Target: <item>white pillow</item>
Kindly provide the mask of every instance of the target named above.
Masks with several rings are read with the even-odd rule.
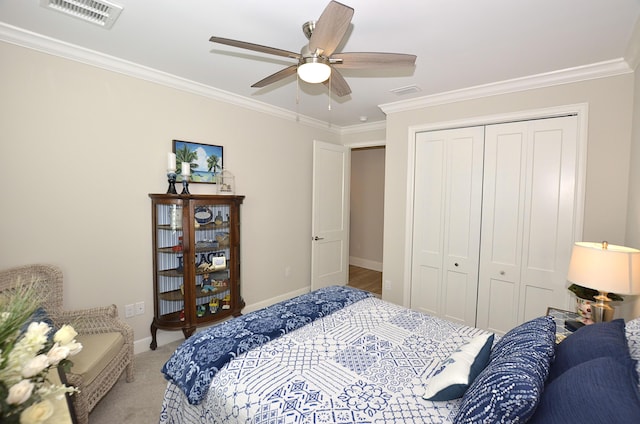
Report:
[[[494,338],[494,334],[484,334],[473,338],[468,342],[457,349],[448,359],[444,361],[444,367],[440,372],[429,378],[426,384],[426,391],[422,398],[433,401],[443,401],[450,400],[462,397],[469,386],[481,371],[485,368],[489,361],[492,346]]]

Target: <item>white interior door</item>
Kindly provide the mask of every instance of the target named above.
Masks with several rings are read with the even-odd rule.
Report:
[[[411,281],[411,308],[416,310],[475,327],[479,257],[480,231],[480,216],[482,197],[483,127],[466,128],[418,133],[415,142],[414,212]]]
[[[572,116],[486,126],[481,252],[478,303],[478,326],[502,334],[524,321],[544,314],[548,306],[563,307],[567,294],[565,287],[567,270],[573,241],[576,205],[577,161],[577,117]]]
[[[348,283],[349,225],[350,150],[343,146],[318,141],[314,141],[313,150],[312,239],[312,268],[311,286],[312,290],[332,285],[344,285]]]

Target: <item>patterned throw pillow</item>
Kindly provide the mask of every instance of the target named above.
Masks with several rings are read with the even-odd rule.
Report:
[[[511,330],[497,343],[492,352],[490,362],[474,381],[464,395],[458,412],[455,418],[454,423],[478,423],[483,422],[501,423],[526,422],[533,414],[540,399],[553,357],[555,344],[555,323],[552,317],[545,316],[529,321]]]
[[[426,384],[426,391],[423,397],[424,399],[434,401],[444,401],[461,398],[469,386],[475,379],[480,372],[484,369],[488,362],[494,338],[494,334],[485,334],[475,337],[455,351],[444,363],[443,369],[428,380]]]
[[[628,344],[630,355],[632,359],[636,361],[636,370],[639,377],[640,375],[640,318],[637,318],[626,323],[625,332]],[[638,386],[640,389],[640,382]]]

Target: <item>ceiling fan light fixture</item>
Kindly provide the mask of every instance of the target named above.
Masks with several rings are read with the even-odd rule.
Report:
[[[327,60],[321,57],[304,57],[297,69],[298,76],[304,81],[310,83],[320,83],[326,81],[329,77],[331,73],[331,67],[328,65]]]

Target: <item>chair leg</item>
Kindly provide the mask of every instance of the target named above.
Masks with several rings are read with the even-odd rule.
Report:
[[[126,370],[126,382],[129,383],[133,382],[134,380],[134,365],[133,360],[127,365]]]

